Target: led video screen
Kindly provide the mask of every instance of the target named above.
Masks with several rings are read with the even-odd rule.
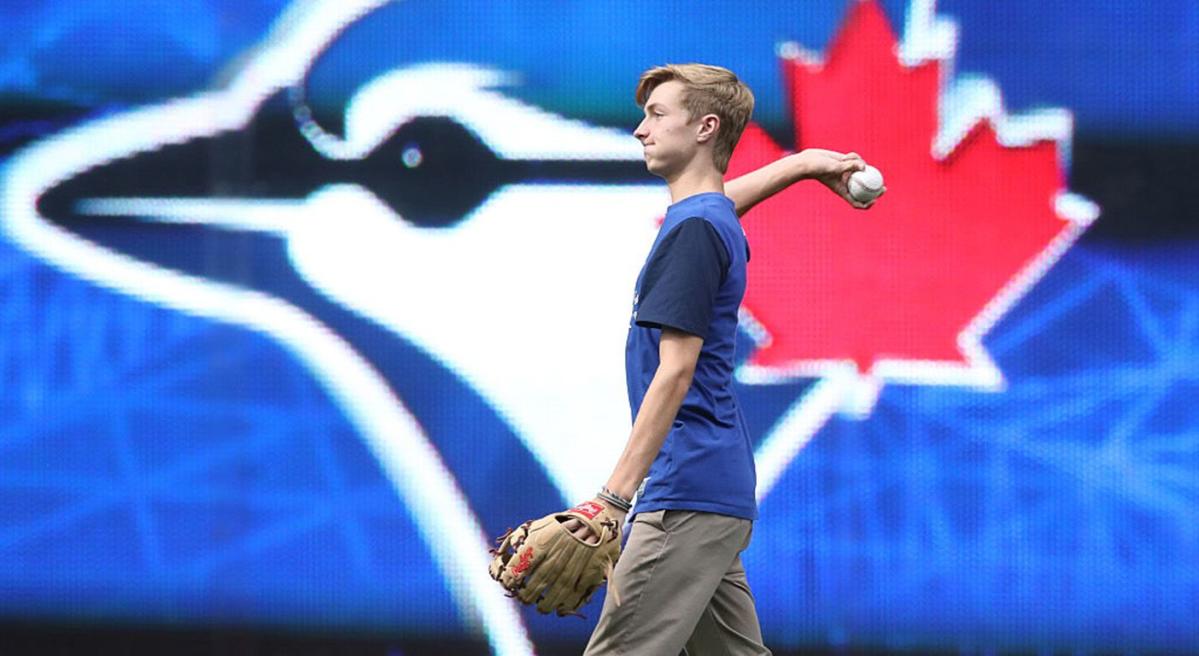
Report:
[[[640,72],[661,63],[699,61],[729,67],[751,86],[758,103],[727,171],[730,180],[807,147],[858,152],[885,174],[888,191],[871,210],[854,210],[815,181],[797,182],[742,217],[751,252],[738,343],[735,391],[754,441],[760,515],[744,558],[767,644],[783,653],[809,648],[1199,651],[1199,243],[1193,178],[1199,171],[1199,8],[1189,2],[892,0],[749,3],[380,2],[41,2],[0,7],[0,188],[0,617],[17,620],[360,630],[475,639],[506,655],[587,641],[603,597],[597,594],[580,620],[542,617],[510,601],[487,574],[488,548],[511,525],[589,499],[611,472],[631,429],[623,366],[634,282],[671,198],[631,133],[642,115],[632,96]]]

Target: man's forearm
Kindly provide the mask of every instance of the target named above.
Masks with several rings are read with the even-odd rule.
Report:
[[[725,183],[725,194],[734,201],[737,215],[741,216],[758,203],[809,176],[802,159],[792,153],[764,166]]]
[[[660,450],[671,428],[692,381],[693,369],[660,367],[648,388],[639,410],[626,446],[607,485],[608,489],[627,499],[631,498]]]

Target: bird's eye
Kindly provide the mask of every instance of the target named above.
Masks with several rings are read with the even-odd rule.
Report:
[[[419,145],[415,143],[405,145],[401,154],[401,159],[404,166],[410,169],[419,167],[423,162],[423,154]]]
[[[403,125],[385,142],[358,164],[357,181],[387,203],[406,221],[415,225],[432,228],[452,226],[468,214],[504,182],[502,163],[473,133],[452,119],[444,117],[419,117]]]

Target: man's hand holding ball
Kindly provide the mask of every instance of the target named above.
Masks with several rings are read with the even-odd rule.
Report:
[[[881,172],[873,166],[867,165],[864,169],[852,173],[847,184],[849,195],[856,201],[863,203],[869,203],[879,197],[885,189]]]
[[[803,172],[802,177],[818,180],[857,209],[869,209],[886,191],[881,172],[877,168],[870,166],[856,153],[844,153],[818,148],[808,148],[794,155]]]

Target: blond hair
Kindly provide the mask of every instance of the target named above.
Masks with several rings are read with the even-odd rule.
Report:
[[[726,172],[733,150],[750,118],[754,105],[754,97],[749,88],[730,71],[722,67],[694,63],[690,64],[668,64],[647,70],[641,76],[636,89],[635,98],[638,106],[644,106],[653,90],[662,83],[676,79],[684,85],[683,103],[692,121],[710,113],[716,115],[720,121],[713,148],[714,162],[720,172]]]

